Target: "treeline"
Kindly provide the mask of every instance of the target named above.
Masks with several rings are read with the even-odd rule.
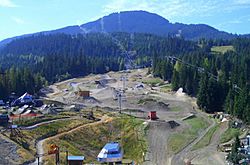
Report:
[[[156,54],[163,57],[166,52],[177,54],[181,52],[188,52],[198,48],[195,43],[181,39],[168,37],[167,38],[146,34],[138,34],[116,33],[111,34],[91,33],[92,34],[70,36],[72,35],[59,34],[55,35],[39,35],[22,38],[13,41],[0,50],[0,68],[5,74],[7,76],[10,68],[14,67],[18,70],[25,68],[33,75],[40,75],[46,82],[51,83],[74,77],[87,75],[91,73],[104,73],[110,71],[116,71],[125,69],[126,65],[130,60],[134,62],[129,66],[134,65],[142,67],[151,65],[151,55]],[[15,91],[19,93],[26,90],[26,88],[17,88],[14,86],[7,86],[9,83],[2,83],[1,96],[4,97]],[[12,79],[7,81],[15,81],[20,79],[17,71],[12,74]],[[34,83],[36,81],[25,79],[31,83],[30,86],[41,86]],[[37,92],[37,88],[31,92]],[[0,77],[2,82],[4,78]]]
[[[234,46],[235,51],[230,51],[223,54],[214,54],[206,49],[202,49],[184,54],[180,56],[180,59],[162,58],[154,58],[153,70],[155,75],[171,82],[173,91],[182,87],[187,94],[197,96],[197,100],[198,106],[207,112],[211,113],[217,111],[224,111],[233,115],[249,123],[250,123],[250,89],[249,91],[250,83],[250,39],[236,39],[229,42]],[[204,48],[211,47],[211,42],[204,42]],[[214,41],[214,45],[219,44]]]
[[[122,59],[118,57],[95,57],[86,56],[81,54],[77,56],[63,55],[59,55],[54,54],[43,57],[42,61],[37,61],[34,63],[30,63],[25,67],[18,67],[18,63],[13,67],[9,69],[2,69],[2,73],[0,76],[0,98],[6,98],[14,91],[18,96],[27,91],[32,94],[33,94],[39,91],[43,86],[54,82],[63,80],[74,77],[83,76],[87,75],[91,73],[99,73],[101,74],[111,70],[116,71],[123,69],[124,65],[120,65]],[[9,59],[15,60],[15,55]]]
[[[48,81],[55,80],[57,79],[52,77],[56,75],[56,73],[59,75],[65,74],[68,72],[74,76],[79,75],[75,65],[81,67],[85,67],[87,73],[99,73],[99,71],[117,70],[117,66],[113,63],[118,63],[119,67],[118,69],[124,69],[126,63],[130,60],[134,61],[134,64],[140,66],[146,66],[152,59],[152,54],[159,56],[163,56],[167,54],[179,54],[182,52],[189,52],[198,49],[198,45],[193,42],[177,38],[168,37],[166,38],[148,34],[139,34],[115,33],[111,34],[91,33],[84,35],[78,35],[74,36],[62,34],[52,35],[40,35],[27,37],[15,40],[10,43],[1,50],[0,51],[0,67],[3,69],[8,69],[13,66],[22,67],[29,67],[31,71],[36,73],[42,71],[41,73],[45,76]],[[47,67],[51,70],[50,74],[46,77]],[[41,69],[41,65],[47,66]],[[83,74],[86,71],[79,71]],[[82,62],[87,65],[79,64]],[[105,67],[109,69],[103,69]]]
[[[40,76],[42,75],[38,73],[36,74],[32,74],[27,67],[22,69],[12,67],[12,68],[9,69],[3,72],[0,72],[0,99],[7,98],[8,98],[10,94],[14,92],[16,94],[15,95],[19,96],[26,92],[33,94],[43,87],[45,85],[47,85],[47,82],[43,76]]]

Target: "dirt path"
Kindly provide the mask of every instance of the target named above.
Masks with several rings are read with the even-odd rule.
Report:
[[[144,165],[156,165],[165,164],[165,163],[167,156],[167,142],[169,134],[168,130],[170,129],[168,123],[166,122],[149,122],[149,129],[148,134],[149,148],[148,152],[146,154]]]
[[[45,139],[38,141],[36,145],[36,150],[38,155],[43,155],[45,154],[43,146],[44,142],[51,139],[63,136],[64,135],[68,134],[85,127],[89,126],[98,125],[98,124],[108,122],[112,120],[112,118],[105,115],[100,119],[102,120],[95,122],[87,124],[85,124],[75,128],[68,131],[63,132],[51,137],[49,137]],[[31,165],[37,165],[38,163],[38,158],[32,163],[29,164]],[[39,159],[39,163],[42,163],[43,159],[42,158],[44,157],[40,157]]]
[[[51,120],[42,122],[29,126],[25,127],[20,127],[20,129],[25,130],[29,130],[34,129],[42,125],[44,125],[52,123],[57,121],[61,121],[74,119],[78,119],[80,117],[70,117],[68,118],[55,119]]]

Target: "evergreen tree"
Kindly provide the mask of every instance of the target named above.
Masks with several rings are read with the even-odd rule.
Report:
[[[232,147],[232,149],[230,153],[228,155],[227,159],[231,162],[235,164],[239,164],[239,162],[242,158],[242,157],[239,152],[238,148],[240,147],[240,141],[238,135],[235,137],[235,141]]]
[[[208,98],[207,90],[208,92],[208,76],[207,74],[203,74],[199,84],[199,88],[197,98],[197,104],[200,108],[205,110],[207,111],[208,102],[207,98]]]

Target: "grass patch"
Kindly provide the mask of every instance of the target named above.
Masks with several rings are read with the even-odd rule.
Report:
[[[160,92],[167,93],[168,93],[172,91],[171,84],[167,84],[165,85],[160,87]]]
[[[53,100],[44,99],[43,102],[45,104],[49,105],[53,104],[60,107],[60,106],[64,106],[65,104],[61,102]]]
[[[175,133],[170,136],[168,140],[168,148],[175,154],[177,153],[187,145],[198,136],[198,133],[202,130],[206,129],[208,127],[208,123],[202,118],[198,117],[194,117],[186,120],[184,122],[190,126],[189,128],[184,130],[181,132]]]
[[[155,85],[160,84],[158,85],[162,84],[164,81],[162,79],[158,78],[146,78],[148,79],[144,79],[142,82],[149,85],[153,86],[157,86]]]
[[[237,128],[228,128],[222,135],[220,139],[220,143],[224,143],[229,141],[234,138],[236,138],[234,137],[238,134],[239,135],[243,133],[243,131],[241,129]]]
[[[140,99],[137,103],[137,104],[141,104],[142,105],[148,102],[156,102],[156,100],[152,98],[147,98],[143,99]]]
[[[210,129],[202,139],[192,147],[192,150],[196,150],[204,147],[209,145],[213,136],[215,132],[219,127],[220,125],[218,124],[216,125]]]
[[[34,158],[32,154],[26,150],[22,148],[21,148],[17,150],[17,152],[21,158],[21,160],[25,161],[30,160],[32,160]],[[20,164],[22,164],[21,162]]]
[[[20,126],[28,126],[36,124],[42,122],[44,122],[52,120],[59,119],[68,118],[68,116],[63,116],[65,115],[60,116],[50,115],[44,115],[46,116],[42,116],[30,118],[23,118],[19,120],[19,119],[14,120],[14,123]]]
[[[214,46],[211,48],[211,52],[215,53],[219,53],[223,54],[227,52],[228,51],[234,51],[234,47],[230,45],[231,46]]]
[[[145,128],[143,126],[143,121],[123,114],[123,117],[114,118],[114,119],[106,123],[102,123],[97,125],[89,125],[70,134],[65,135],[59,138],[50,140],[48,144],[54,143],[58,145],[65,150],[68,150],[69,155],[84,155],[86,159],[85,163],[98,163],[96,160],[98,154],[104,145],[108,142],[113,141],[117,141],[121,144],[124,151],[124,158],[134,160],[137,162],[142,162],[142,152],[146,153],[147,146],[146,141],[144,137],[145,131],[144,133]],[[65,157],[62,157],[61,162],[62,164],[65,163]],[[49,162],[51,158],[47,158]]]
[[[176,107],[172,107],[171,106],[170,111],[175,112],[180,112],[182,110],[181,107],[175,106]]]

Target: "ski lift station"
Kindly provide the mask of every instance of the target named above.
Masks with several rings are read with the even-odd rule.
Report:
[[[98,155],[97,160],[102,163],[110,163],[121,162],[123,158],[123,152],[119,143],[117,142],[111,142],[106,144]]]

